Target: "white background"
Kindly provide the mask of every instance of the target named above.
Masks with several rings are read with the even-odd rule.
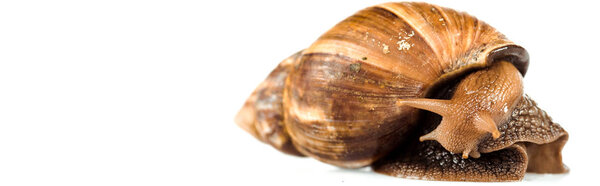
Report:
[[[310,45],[317,37],[342,19],[363,8],[384,1],[225,1],[215,2],[193,1],[24,1],[0,1],[0,185],[319,185],[371,185],[436,184],[445,183],[402,179],[375,174],[366,169],[348,170],[337,168],[312,159],[287,156],[256,140],[234,124],[233,117],[251,92],[282,59]],[[599,15],[596,4],[589,2],[502,1],[431,1],[437,4],[468,12],[495,27],[515,42],[527,48],[532,59],[525,81],[526,92],[571,134],[564,151],[564,161],[572,170],[566,175],[527,175],[521,185],[589,183],[597,179],[598,161],[598,93]]]

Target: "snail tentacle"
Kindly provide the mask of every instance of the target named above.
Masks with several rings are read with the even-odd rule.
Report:
[[[450,111],[453,110],[453,105],[451,101],[449,100],[441,100],[422,98],[414,98],[412,99],[401,99],[396,102],[397,106],[402,106],[404,105],[412,107],[430,111],[443,116],[447,116],[453,113]]]
[[[475,117],[476,119],[476,127],[477,127],[481,130],[488,132],[492,134],[493,139],[497,139],[500,135],[500,133],[497,128],[497,126],[495,122],[492,117],[488,114],[479,114]]]

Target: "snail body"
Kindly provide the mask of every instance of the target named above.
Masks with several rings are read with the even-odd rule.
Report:
[[[325,33],[310,47],[285,59],[250,96],[236,117],[236,123],[260,140],[287,154],[312,157],[326,163],[346,168],[356,168],[372,165],[375,171],[393,176],[440,180],[501,181],[521,179],[526,170],[541,172],[566,172],[560,156],[560,151],[567,138],[567,133],[556,124],[523,93],[522,79],[526,72],[529,60],[526,50],[510,41],[490,26],[465,13],[424,3],[387,3],[364,9],[344,20]],[[515,159],[516,171],[493,172],[491,166],[488,173],[473,175],[443,168],[415,171],[398,171],[402,166],[413,167],[427,161],[445,161],[438,159],[425,160],[413,157],[421,155],[415,152],[447,152],[454,158],[458,157],[472,167],[486,163],[491,158],[504,158],[508,155]],[[532,136],[530,131],[539,132],[535,126],[515,131],[518,121],[524,126],[526,122],[551,126],[540,135]],[[540,150],[552,155],[528,156],[529,150],[534,148],[531,144],[540,144]],[[513,113],[524,107],[536,109],[536,113]],[[551,158],[556,163],[547,167],[538,162]],[[432,176],[442,172],[445,176]],[[438,114],[434,116],[423,109]],[[528,159],[534,156],[535,162]],[[530,120],[519,121],[525,117]]]

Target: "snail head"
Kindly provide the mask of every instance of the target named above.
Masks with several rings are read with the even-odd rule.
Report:
[[[437,140],[444,148],[453,153],[462,153],[462,157],[466,159],[470,156],[476,158],[480,156],[478,149],[479,144],[486,136],[491,135],[495,139],[501,135],[497,127],[509,118],[511,112],[523,95],[522,75],[510,62],[500,61],[487,68],[474,72],[466,76],[457,86],[454,94],[450,100],[421,98],[412,98],[397,100],[398,106],[408,106],[433,112],[442,116],[442,121],[433,131],[420,137],[419,141],[432,140]]]

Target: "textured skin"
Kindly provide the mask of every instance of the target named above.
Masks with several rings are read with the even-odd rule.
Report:
[[[569,171],[562,163],[561,150],[569,135],[557,124],[552,122],[551,118],[532,101],[528,96],[524,95],[522,99],[511,114],[511,118],[499,126],[501,136],[493,140],[490,135],[481,143],[479,148],[483,153],[480,158],[462,159],[460,154],[453,154],[444,149],[439,143],[432,141],[420,142],[413,140],[386,157],[372,165],[374,171],[392,176],[408,178],[435,180],[458,181],[514,181],[521,180],[526,172],[549,173],[563,173]],[[441,118],[430,113],[423,117],[424,129],[424,133],[431,131],[439,122]]]
[[[525,142],[529,158],[527,172],[546,173],[564,173],[569,170],[563,165],[561,151],[568,138],[568,134],[559,124],[552,122],[551,118],[544,110],[540,109],[532,99],[525,95],[525,96],[518,106],[513,110],[510,120],[499,127],[501,134],[500,138],[494,139],[487,137],[479,146],[479,150],[486,153],[509,147],[512,143],[520,143]]]
[[[398,177],[429,180],[458,181],[516,181],[522,179],[527,165],[527,158],[525,155],[525,150],[523,146],[513,146],[488,154],[483,154],[480,158],[476,158],[463,159],[460,154],[453,154],[444,149],[439,143],[431,141],[427,141],[421,143],[415,142],[413,148],[409,151],[402,153],[393,154],[393,159],[384,158],[373,165],[373,170],[380,173]]]

